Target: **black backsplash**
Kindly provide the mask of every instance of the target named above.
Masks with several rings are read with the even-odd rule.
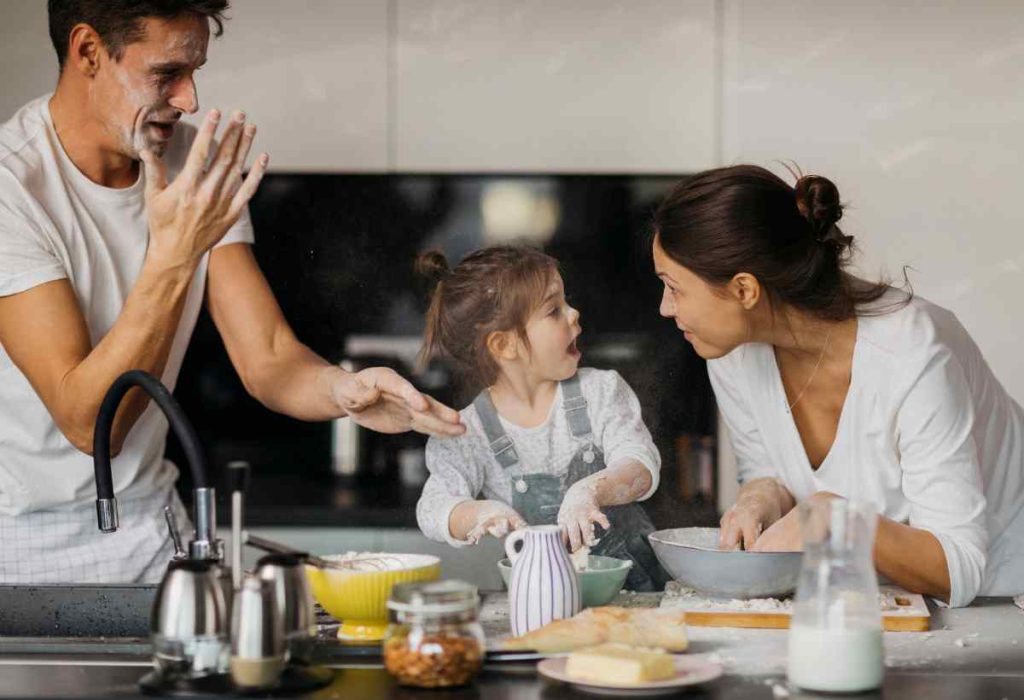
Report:
[[[694,517],[680,515],[676,438],[683,434],[714,435],[714,404],[704,364],[671,323],[657,314],[662,287],[654,275],[647,250],[651,209],[680,177],[615,175],[351,175],[269,174],[250,205],[256,235],[255,254],[285,314],[300,339],[326,358],[338,362],[345,354],[346,340],[354,336],[418,336],[422,331],[425,300],[411,266],[416,254],[431,247],[444,250],[452,264],[474,248],[515,239],[521,233],[559,260],[571,302],[581,311],[583,364],[618,369],[639,395],[647,422],[664,457],[662,486],[648,506],[659,527],[708,520],[708,504],[691,503]],[[185,359],[176,394],[195,424],[215,470],[231,459],[248,459],[261,474],[317,476],[331,482],[329,423],[305,423],[272,413],[249,397],[235,374],[214,326],[204,310]],[[421,436],[375,437],[377,447],[422,444]],[[452,386],[433,390],[441,400],[465,405]],[[363,487],[377,490],[396,480],[378,472]],[[167,453],[181,465],[179,448],[171,439]],[[406,374],[410,370],[391,358],[380,357],[376,361],[391,361]]]

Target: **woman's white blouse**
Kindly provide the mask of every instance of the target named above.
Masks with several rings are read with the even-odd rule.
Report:
[[[1024,591],[1024,412],[997,381],[971,337],[951,312],[916,296],[909,304],[884,314],[859,316],[850,385],[831,450],[817,470],[812,469],[790,412],[772,346],[749,343],[708,364],[711,381],[737,457],[740,482],[767,476],[779,478],[799,502],[822,490],[873,502],[883,516],[935,534],[945,552],[951,584],[950,606],[968,605],[976,595],[1015,595]],[[895,289],[880,302],[887,305],[900,299]]]

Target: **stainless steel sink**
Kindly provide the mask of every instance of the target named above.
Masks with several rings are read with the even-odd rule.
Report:
[[[71,637],[140,638],[149,636],[149,616],[156,589],[156,585],[86,584],[53,584],[49,585],[0,585],[0,636],[13,637]]]

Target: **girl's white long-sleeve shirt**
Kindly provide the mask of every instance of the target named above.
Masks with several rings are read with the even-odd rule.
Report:
[[[950,606],[968,605],[977,595],[1015,595],[1024,591],[1024,412],[998,382],[968,333],[951,312],[916,296],[908,305],[885,314],[859,316],[850,385],[831,449],[817,470],[812,469],[789,407],[771,344],[747,344],[708,364],[712,385],[736,455],[741,483],[760,477],[777,477],[799,502],[820,491],[873,502],[881,515],[932,533],[939,540],[946,557],[951,585]],[[880,301],[884,307],[900,299],[895,289]]]
[[[541,425],[530,428],[520,427],[498,416],[503,428],[515,444],[521,462],[511,470],[502,468],[493,456],[475,407],[471,404],[459,413],[467,430],[462,436],[451,438],[429,438],[426,448],[426,463],[430,474],[417,505],[417,519],[421,530],[428,538],[460,547],[470,543],[452,538],[449,528],[450,513],[459,503],[480,498],[496,500],[508,504],[512,503],[512,485],[509,472],[515,470],[531,474],[548,474],[564,478],[574,454],[586,444],[585,439],[573,437],[562,404],[562,389],[559,385],[547,418]],[[591,423],[593,443],[602,450],[608,468],[633,460],[642,464],[652,473],[651,487],[639,500],[649,498],[658,488],[661,462],[659,453],[642,419],[640,405],[634,393],[616,371],[581,368],[579,372],[581,389]]]

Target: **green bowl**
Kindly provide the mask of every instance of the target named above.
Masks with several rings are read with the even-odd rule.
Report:
[[[597,607],[610,603],[621,590],[632,565],[631,561],[591,554],[588,559],[588,567],[586,571],[578,572],[581,594],[582,607]],[[509,583],[512,567],[507,557],[496,563],[507,589]]]

